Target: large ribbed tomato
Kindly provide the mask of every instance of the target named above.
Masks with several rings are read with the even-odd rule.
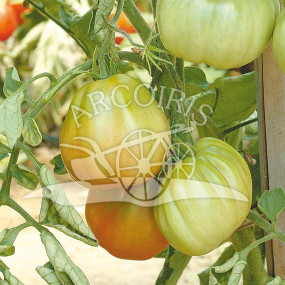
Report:
[[[152,207],[143,207],[133,203],[129,203],[125,202],[124,196],[129,194],[123,189],[115,189],[115,194],[118,190],[121,200],[122,201],[112,202],[98,202],[98,194],[99,194],[107,190],[100,190],[100,193],[90,190],[86,206],[86,219],[89,226],[98,240],[100,245],[101,246],[114,256],[122,259],[141,260],[145,260],[153,257],[167,247],[168,243],[158,228],[156,224]],[[140,185],[132,187],[132,192],[138,195],[144,191],[144,185]],[[109,194],[108,197],[103,197],[109,200],[113,201]],[[100,197],[102,201],[102,193]]]
[[[273,36],[273,40],[272,45],[273,43],[273,49],[275,57],[280,67],[285,74],[285,10],[283,10],[279,15],[277,19],[275,28]]]
[[[168,0],[157,0],[158,24],[161,38],[166,48],[177,57],[180,57],[194,63],[200,63],[204,62],[216,68],[226,69],[239,67],[248,63],[257,58],[263,51],[270,40],[273,31],[277,6],[276,2],[271,0]]]
[[[159,205],[154,209],[156,221],[160,229],[170,244],[183,253],[190,255],[202,255],[210,252],[231,236],[234,231],[240,226],[247,216],[250,209],[252,196],[252,184],[250,171],[245,161],[236,150],[224,142],[213,138],[204,138],[198,141],[196,148],[195,162],[193,165],[193,157],[177,163],[176,167],[176,171],[172,170],[172,179],[166,183],[165,192],[158,199]],[[192,173],[191,179],[186,179],[185,174]]]
[[[100,80],[84,86],[75,94],[63,125],[60,137],[60,147],[63,160],[66,167],[75,180],[88,182],[93,185],[111,184],[115,186],[122,185],[126,187],[141,183],[157,174],[161,169],[169,153],[168,147],[170,143],[170,128],[166,116],[147,88],[138,81],[130,76],[120,74],[104,80]]]

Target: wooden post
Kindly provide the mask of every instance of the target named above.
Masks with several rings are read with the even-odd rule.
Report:
[[[285,191],[285,76],[280,69],[277,64],[274,57],[271,45],[269,45],[265,52],[256,62],[258,98],[259,129],[260,139],[260,153],[262,181],[262,191],[282,187]],[[279,241],[275,240],[268,243],[266,247],[266,251],[269,274],[273,276],[279,276],[285,280],[285,244]],[[280,216],[278,223],[278,227],[285,232],[285,214]]]

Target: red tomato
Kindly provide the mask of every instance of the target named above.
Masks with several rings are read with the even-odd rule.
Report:
[[[7,3],[1,10],[0,13],[0,41],[4,41],[8,39],[12,34],[17,27],[18,25],[17,16],[11,5]]]
[[[169,244],[160,231],[155,221],[154,215],[152,207],[145,207],[130,203],[124,202],[124,195],[119,189],[115,189],[120,192],[119,197],[123,200],[116,202],[104,202],[98,203],[98,196],[99,192],[95,192],[91,189],[89,192],[85,213],[87,222],[90,228],[98,240],[100,245],[101,246],[114,256],[121,259],[140,260],[146,260],[152,258],[165,249]],[[132,188],[132,192],[137,194],[144,190],[144,185],[140,185]],[[106,197],[110,197],[107,191]]]
[[[23,4],[19,3],[21,4],[13,4],[11,5],[16,14],[18,23],[20,24],[24,23],[24,21],[22,17],[20,16],[26,11],[30,9],[25,7],[24,8]]]

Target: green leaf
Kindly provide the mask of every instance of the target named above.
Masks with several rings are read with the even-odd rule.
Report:
[[[278,276],[272,280],[265,285],[278,285],[283,284],[280,282],[282,282],[281,278]]]
[[[60,154],[56,156],[49,162],[53,165],[54,165],[54,173],[59,175],[66,174],[67,172],[67,171],[65,167],[62,159],[61,154]]]
[[[216,80],[212,85],[206,88],[217,88],[214,90],[212,89],[207,91],[198,96],[194,104],[196,108],[204,104],[209,105],[214,111],[211,117],[215,122],[224,125],[228,125],[234,122],[238,121],[242,121],[248,118],[256,109],[256,91],[255,72],[250,73],[234,77],[226,78],[222,81]],[[191,103],[191,97],[189,100]]]
[[[205,73],[199,68],[197,67],[185,67],[184,71],[185,85],[185,92],[188,97],[191,96],[198,94],[204,91],[205,89],[210,83],[207,81]]]
[[[25,285],[22,282],[13,275],[10,273],[8,269],[4,269],[2,273],[3,273],[4,277],[4,280],[0,280],[0,285]]]
[[[229,144],[236,149],[239,149],[241,146],[242,140],[245,135],[245,127],[242,127],[230,133],[225,136],[225,141]],[[240,122],[236,122],[231,124],[221,129],[224,130],[233,127],[239,124],[240,124]]]
[[[221,283],[219,283],[218,278],[216,275],[218,273],[223,274],[228,272],[236,266],[239,262],[239,257],[238,253],[235,253],[234,255],[223,264],[216,266],[210,268],[209,275],[209,285],[221,285]],[[230,275],[229,280],[230,280],[233,272],[233,270]],[[226,284],[231,284],[230,281]]]
[[[218,266],[223,264],[231,258],[232,258],[235,253],[235,250],[233,246],[232,245],[228,247],[227,247],[217,261],[210,267],[213,267]],[[200,281],[200,285],[209,285],[210,269],[209,267],[208,269],[198,274]],[[219,284],[223,285],[227,285],[231,273],[229,272],[225,272],[227,273],[219,274],[215,274],[217,280]]]
[[[66,197],[65,192],[54,177],[52,173],[46,166],[42,166],[40,170],[40,175],[41,183],[43,187],[43,196],[39,220],[40,223],[47,226],[53,227],[72,237],[92,246],[97,246],[98,242],[91,231],[83,221],[80,215],[69,202]]]
[[[176,250],[171,246],[169,246],[164,265],[162,271],[161,271],[155,284],[158,285],[176,285],[179,280],[184,270],[188,264],[191,258],[192,257],[184,254],[183,254]]]
[[[9,256],[14,254],[15,252],[15,248],[13,245],[20,231],[27,227],[29,225],[25,224],[23,224],[14,228],[8,229],[6,229],[1,232],[0,233],[0,255],[3,256]]]
[[[81,17],[78,17],[74,18],[70,24],[70,30],[81,44],[85,46],[87,50],[88,56],[91,57],[94,51],[94,47],[102,45],[102,41],[97,37],[94,35],[94,31],[91,29],[93,17],[93,11],[91,10]]]
[[[99,2],[98,10],[96,12],[94,29],[95,35],[97,35],[103,40],[104,33],[100,33],[106,26],[104,19],[108,20],[109,16],[110,16],[113,9],[114,8],[115,0],[105,0]]]
[[[7,137],[9,147],[12,148],[21,134],[23,127],[23,121],[22,117],[21,106],[23,102],[24,94],[23,92],[16,92],[10,96],[0,103],[0,133]]]
[[[12,175],[18,184],[23,186],[30,190],[34,190],[36,187],[39,181],[38,177],[34,174],[32,170],[27,167],[23,165],[12,165],[10,169],[12,174]]]
[[[6,79],[5,79],[3,91],[7,98],[8,97],[10,96],[19,89],[23,84],[23,83],[20,79],[19,75],[16,68],[13,67],[6,70]]]
[[[234,266],[231,275],[229,279],[228,285],[238,285],[241,279],[242,275],[243,272],[247,264],[248,263],[244,260],[239,260]]]
[[[58,278],[54,269],[51,263],[49,262],[42,266],[38,266],[36,269],[36,270],[41,277],[48,283],[46,284],[60,285],[62,284]]]
[[[258,207],[274,225],[276,224],[278,217],[282,212],[285,208],[285,194],[283,189],[279,188],[271,190],[265,192],[262,196],[258,202]]]
[[[40,144],[42,140],[42,136],[36,123],[34,119],[28,118],[24,121],[24,126],[22,132],[23,136],[27,143],[34,147]]]
[[[8,150],[0,145],[0,160],[4,159],[4,158],[8,157],[9,153],[10,153],[9,150]]]
[[[90,284],[88,280],[84,274],[79,267],[77,267],[67,255],[64,250],[62,246],[52,234],[45,230],[41,234],[41,239],[45,247],[47,254],[52,265],[55,271],[55,273],[60,283],[65,284],[86,285]]]
[[[201,89],[205,90],[206,87],[210,84],[207,80],[206,75],[200,68],[196,67],[185,67],[184,72],[185,83],[193,83],[197,84],[201,86]]]

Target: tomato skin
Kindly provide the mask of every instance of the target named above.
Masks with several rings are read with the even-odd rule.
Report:
[[[0,41],[4,41],[8,39],[13,33],[17,27],[18,26],[17,17],[12,7],[9,3],[5,3],[7,4],[4,6],[0,12]]]
[[[285,52],[284,54],[285,46],[285,10],[283,10],[279,15],[276,21],[276,24],[273,36],[272,46],[273,46],[274,55],[278,64],[284,73],[285,73]]]
[[[154,218],[153,207],[143,207],[132,203],[122,202],[112,202],[94,203],[96,200],[96,192],[91,190],[90,189],[88,197],[85,211],[87,223],[99,242],[100,247],[101,246],[114,256],[121,259],[140,260],[146,260],[155,256],[167,247],[168,243],[158,228]],[[136,186],[131,191],[143,191],[143,186]]]
[[[11,5],[17,16],[17,20],[19,24],[23,24],[24,22],[23,18],[20,16],[26,11],[30,9],[28,8],[23,7],[23,4],[19,3],[20,4],[11,4]]]
[[[274,26],[275,18],[275,9],[276,5],[270,0],[206,0],[158,0],[157,5],[158,21],[158,25],[162,41],[166,48],[177,57],[180,57],[194,63],[205,63],[216,68],[223,69],[237,68],[246,64],[257,58],[264,50],[271,38]]]
[[[169,152],[168,147],[170,140],[169,136],[170,128],[166,117],[162,110],[152,96],[148,89],[135,79],[127,75],[120,74],[111,77],[105,80],[100,80],[84,86],[75,94],[63,125],[60,137],[60,146],[62,158],[68,171],[74,179],[81,182],[86,181],[92,185],[114,184],[115,188],[120,184],[117,179],[134,180],[136,184],[142,183],[144,179],[152,178],[151,174],[142,175],[139,173],[144,173],[151,167],[151,172],[154,176],[160,171]],[[144,164],[142,163],[139,171],[136,167],[139,163],[133,158],[132,153],[139,159],[141,155],[141,149],[137,135],[147,135],[151,133],[156,137],[162,134],[165,139],[165,145],[159,145],[156,150],[152,154],[153,141],[146,141],[143,146],[143,157],[152,156]],[[137,145],[131,147],[131,153],[127,152],[125,146],[130,140],[138,141]],[[74,114],[75,107],[88,113],[81,112],[82,116],[76,120]],[[93,98],[93,103],[102,102],[96,107],[97,113],[94,112],[94,106],[89,98]],[[149,166],[147,162],[160,164],[153,167]],[[98,100],[97,95],[103,96],[103,100]],[[96,158],[89,154],[95,152]],[[92,139],[91,143],[85,139]],[[85,148],[86,152],[78,148]],[[85,140],[80,139],[84,136]],[[126,170],[125,168],[133,168]],[[71,145],[75,147],[68,147]]]
[[[250,209],[252,197],[252,183],[250,171],[245,161],[236,150],[224,142],[213,138],[203,138],[197,142],[197,152],[195,156],[196,161],[193,175],[189,181],[200,181],[205,183],[189,184],[183,177],[183,171],[179,172],[180,179],[176,179],[178,175],[173,172],[172,178],[166,188],[167,195],[159,197],[159,204],[154,210],[156,221],[161,231],[171,245],[183,253],[196,256],[205,254],[215,249],[223,242],[230,237],[246,218]],[[241,193],[246,197],[244,201],[235,199],[226,199],[225,196],[221,197],[222,192],[218,192],[215,185],[225,186],[228,192],[227,197],[233,197],[233,189]],[[191,159],[185,163],[189,162],[189,166],[182,167],[187,173],[191,172]],[[177,167],[182,165],[179,161]],[[195,188],[190,186],[195,184]]]

